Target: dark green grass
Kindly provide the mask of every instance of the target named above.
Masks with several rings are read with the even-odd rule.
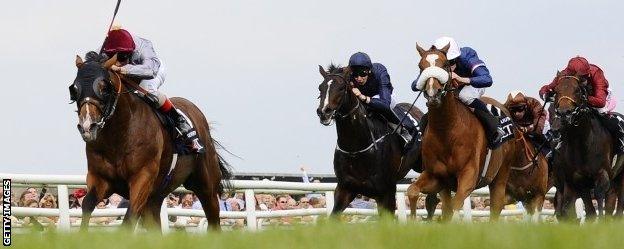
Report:
[[[503,249],[512,248],[533,249],[550,248],[581,249],[592,248],[609,249],[624,248],[624,223],[611,223],[589,224],[581,226],[568,224],[543,224],[539,225],[510,223],[446,224],[417,224],[401,225],[394,222],[381,222],[362,224],[341,224],[331,223],[308,226],[269,229],[258,232],[239,231],[202,234],[192,234],[177,232],[164,236],[157,233],[149,233],[133,234],[125,231],[59,234],[51,233],[14,235],[12,248],[74,248],[107,249],[134,248],[134,249],[153,248],[270,248],[274,249],[285,248],[408,248],[492,248]]]

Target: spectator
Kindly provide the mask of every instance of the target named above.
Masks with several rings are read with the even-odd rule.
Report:
[[[287,203],[288,205],[288,196],[284,195],[281,195],[276,198],[276,206],[271,210],[287,210],[288,208]]]
[[[91,223],[102,225],[104,225],[108,224],[116,219],[116,217],[93,217],[88,221]],[[98,209],[106,209],[108,204],[107,201],[107,199],[103,200],[105,201],[100,201],[96,206],[95,208]]]
[[[291,198],[290,197],[287,201],[287,209],[289,210],[298,208],[297,207],[297,201],[295,199]]]
[[[175,228],[176,227],[182,228],[192,224],[197,225],[201,219],[199,217],[179,216],[178,216],[174,224]],[[181,207],[183,209],[193,209],[193,199],[191,194],[184,194],[186,195],[182,198]],[[187,196],[190,195],[190,198]]]
[[[315,180],[311,177],[309,177],[304,166],[301,166],[300,169],[302,173],[302,179],[304,183],[310,183],[312,179],[313,184],[314,183],[320,183],[320,181],[319,180]],[[318,197],[317,198],[322,196],[322,194],[316,193],[309,193],[305,196],[309,198],[316,197]]]
[[[228,197],[229,197],[227,193],[224,193],[219,196],[219,206],[221,211],[227,211],[231,210],[231,208],[227,202]]]
[[[309,202],[309,198],[307,197],[303,197],[299,200],[299,204],[298,208],[302,209],[306,209],[311,208],[311,206]]]
[[[113,209],[117,208],[123,199],[124,198],[115,193],[113,193],[108,199],[108,203],[106,207],[106,208]]]
[[[26,207],[28,206],[26,203],[31,200],[32,200],[36,203],[40,202],[39,201],[39,197],[36,189],[32,188],[28,188],[23,192],[22,193],[18,202],[18,206],[22,207]]]
[[[375,204],[367,197],[360,194],[357,194],[356,198],[351,202],[349,206],[352,208],[365,209],[375,209]]]
[[[203,210],[202,205],[200,201],[197,196],[193,193],[192,195],[193,199],[193,203],[192,208],[198,210]]]
[[[72,194],[75,199],[75,201],[74,202],[70,204],[70,208],[75,209],[81,209],[82,202],[87,193],[85,189],[78,189],[74,190],[73,194]]]

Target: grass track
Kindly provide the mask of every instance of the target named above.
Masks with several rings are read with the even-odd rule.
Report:
[[[170,248],[257,248],[288,249],[299,248],[355,248],[359,249],[372,248],[486,248],[509,249],[513,248],[532,249],[550,248],[581,249],[597,248],[604,249],[624,248],[624,223],[612,223],[590,224],[582,226],[563,224],[545,224],[539,225],[508,223],[456,224],[419,224],[401,225],[391,222],[362,224],[337,224],[333,223],[291,228],[270,229],[255,233],[242,231],[215,233],[201,235],[178,232],[163,236],[157,233],[132,234],[125,232],[98,232],[62,234],[32,234],[14,235],[12,248],[64,248],[112,249],[131,248],[135,249]]]

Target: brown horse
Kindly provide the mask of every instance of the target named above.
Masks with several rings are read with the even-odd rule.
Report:
[[[492,205],[491,210],[491,219],[497,220],[505,203],[505,190],[510,168],[511,161],[515,152],[513,143],[505,143],[491,153],[491,160],[486,160],[488,152],[486,134],[480,122],[467,106],[460,102],[457,98],[455,89],[451,89],[449,62],[446,56],[448,45],[441,49],[433,47],[427,51],[416,45],[421,58],[419,66],[426,83],[424,91],[429,110],[428,115],[428,124],[423,134],[422,148],[423,172],[414,183],[409,186],[407,194],[409,198],[412,215],[415,215],[416,203],[420,193],[433,194],[440,193],[442,204],[442,219],[459,218],[459,211],[472,191],[482,185],[489,185]],[[492,100],[492,104],[501,107],[503,105]],[[456,191],[455,196],[451,197],[451,191]]]
[[[554,91],[555,103],[555,127],[559,127],[561,135],[561,142],[554,152],[553,162],[555,181],[557,188],[556,212],[558,217],[563,220],[573,218],[574,211],[572,205],[577,198],[582,198],[585,203],[587,219],[592,219],[597,216],[595,208],[591,203],[591,190],[597,196],[603,196],[608,189],[613,176],[611,169],[611,164],[614,154],[612,150],[612,138],[608,131],[599,121],[597,115],[588,105],[587,97],[588,91],[587,81],[582,81],[578,75],[565,75],[557,73],[558,84]]]
[[[418,170],[420,167],[419,158],[420,143],[415,143],[414,147],[403,157],[402,151],[404,142],[399,134],[395,133],[384,119],[380,115],[370,112],[365,106],[352,92],[352,86],[348,80],[350,76],[349,68],[341,68],[331,65],[328,73],[323,67],[319,66],[319,72],[324,77],[319,87],[320,94],[319,98],[320,102],[317,113],[322,124],[328,126],[335,120],[338,138],[334,156],[334,169],[337,179],[337,186],[335,190],[335,202],[332,214],[339,214],[348,206],[358,193],[376,199],[382,209],[380,214],[393,213],[396,208],[396,183],[405,177],[410,169]],[[416,119],[421,119],[422,113],[414,106],[410,112],[411,116]],[[398,104],[408,106],[405,110],[409,109],[410,104]]]
[[[508,180],[506,193],[509,201],[522,201],[527,212],[533,222],[538,222],[540,218],[540,213],[542,209],[546,193],[552,185],[549,181],[549,173],[547,161],[543,154],[538,152],[525,133],[515,128],[515,137],[514,141],[517,152],[514,162],[512,162],[510,175]],[[533,158],[537,159],[533,163]]]
[[[134,80],[110,71],[110,67],[116,63],[116,57],[106,60],[94,52],[90,52],[85,62],[77,55],[76,62],[78,72],[73,87],[72,99],[76,100],[79,119],[78,127],[84,141],[88,164],[87,183],[88,192],[82,203],[82,217],[81,230],[86,230],[91,214],[97,203],[113,193],[117,193],[130,200],[130,205],[124,219],[125,227],[135,227],[140,217],[145,227],[157,227],[161,224],[159,214],[164,196],[182,184],[188,189],[194,191],[200,200],[211,228],[219,229],[219,208],[217,196],[223,191],[222,179],[230,177],[227,165],[216,152],[215,143],[210,134],[210,129],[205,118],[199,109],[188,100],[181,98],[173,98],[176,107],[180,109],[190,118],[200,137],[207,145],[205,154],[179,155],[175,166],[171,165],[174,159],[173,135],[162,125],[152,108],[132,91],[137,89],[129,88],[128,84],[136,86]],[[167,174],[172,177],[166,179]]]

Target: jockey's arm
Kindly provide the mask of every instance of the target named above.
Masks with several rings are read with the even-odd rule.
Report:
[[[533,128],[532,132],[539,133],[541,134],[544,128],[544,127],[546,120],[546,113],[542,108],[542,106],[538,100],[532,98],[528,98],[527,100],[527,104],[529,107],[533,114],[534,119],[533,124],[532,123]]]
[[[493,81],[489,71],[484,65],[480,65],[482,66],[478,66],[472,71],[472,75],[473,76],[469,77],[470,81],[469,84],[476,88],[482,88],[489,87],[492,85]]]
[[[558,77],[556,75],[551,82],[545,85],[540,88],[539,95],[542,96],[548,92],[552,91],[557,85],[558,81]],[[564,75],[568,75],[572,73],[567,69],[565,69],[560,72],[560,73]]]
[[[601,108],[605,106],[608,93],[607,88],[608,90],[608,82],[604,76],[602,70],[599,70],[591,75],[591,81],[593,88],[593,95],[588,96],[589,105],[596,108]]]
[[[151,42],[143,39],[141,46],[137,49],[140,55],[142,60],[141,64],[134,65],[128,64],[122,67],[127,71],[127,75],[130,75],[146,79],[150,79],[156,77],[161,64],[160,60],[157,56]]]

